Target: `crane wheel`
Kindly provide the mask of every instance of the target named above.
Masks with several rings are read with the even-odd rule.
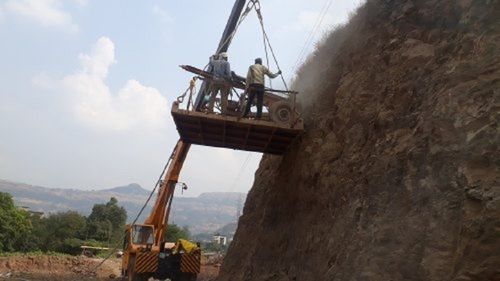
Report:
[[[292,119],[293,113],[292,107],[289,102],[283,101],[279,101],[272,103],[269,107],[269,113],[271,120],[278,124],[283,125],[289,125],[292,123]]]

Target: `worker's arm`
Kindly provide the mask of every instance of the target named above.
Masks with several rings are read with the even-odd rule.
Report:
[[[272,79],[277,77],[278,76],[282,73],[281,70],[276,73],[274,73],[274,74],[270,72],[268,68],[264,66],[264,72],[268,77],[272,78]]]

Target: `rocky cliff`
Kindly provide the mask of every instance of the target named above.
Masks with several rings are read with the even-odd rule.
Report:
[[[299,89],[306,131],[284,156],[265,156],[259,167],[233,242],[221,270],[218,281],[262,280],[500,280],[500,155],[499,151],[500,87],[500,0],[420,1],[368,0],[351,19],[348,24],[337,29],[325,39],[299,72],[294,86]]]

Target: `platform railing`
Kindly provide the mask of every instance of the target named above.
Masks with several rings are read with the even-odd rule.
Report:
[[[196,109],[194,105],[195,95],[197,93],[196,84],[197,80],[204,80],[210,83],[211,81],[210,77],[195,76],[190,81],[188,87],[182,95],[177,98],[178,109],[185,109],[188,113],[192,111],[199,111],[208,114],[215,114],[223,116],[231,116],[241,118],[246,104],[247,90],[243,80],[231,81],[217,81],[218,84],[224,83],[226,87],[230,87],[230,94],[228,98],[228,105],[225,112],[221,111],[220,100],[216,98],[214,110],[207,109],[207,106],[210,102],[211,86],[204,92],[201,100],[201,106]],[[300,120],[300,114],[297,109],[296,96],[299,92],[272,89],[266,87],[264,96],[263,109],[264,116],[268,116],[270,122],[278,122],[282,124],[287,123],[292,127]],[[266,121],[266,117],[262,118]],[[250,116],[254,115],[252,112]]]

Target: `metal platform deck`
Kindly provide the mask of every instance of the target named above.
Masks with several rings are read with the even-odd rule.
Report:
[[[293,127],[281,125],[271,121],[244,119],[246,118],[239,119],[232,116],[224,116],[214,113],[206,113],[181,109],[174,103],[171,112],[181,139],[186,143],[217,147],[229,148],[239,150],[259,152],[282,155],[285,152],[295,137],[303,131],[303,124],[300,119]]]

